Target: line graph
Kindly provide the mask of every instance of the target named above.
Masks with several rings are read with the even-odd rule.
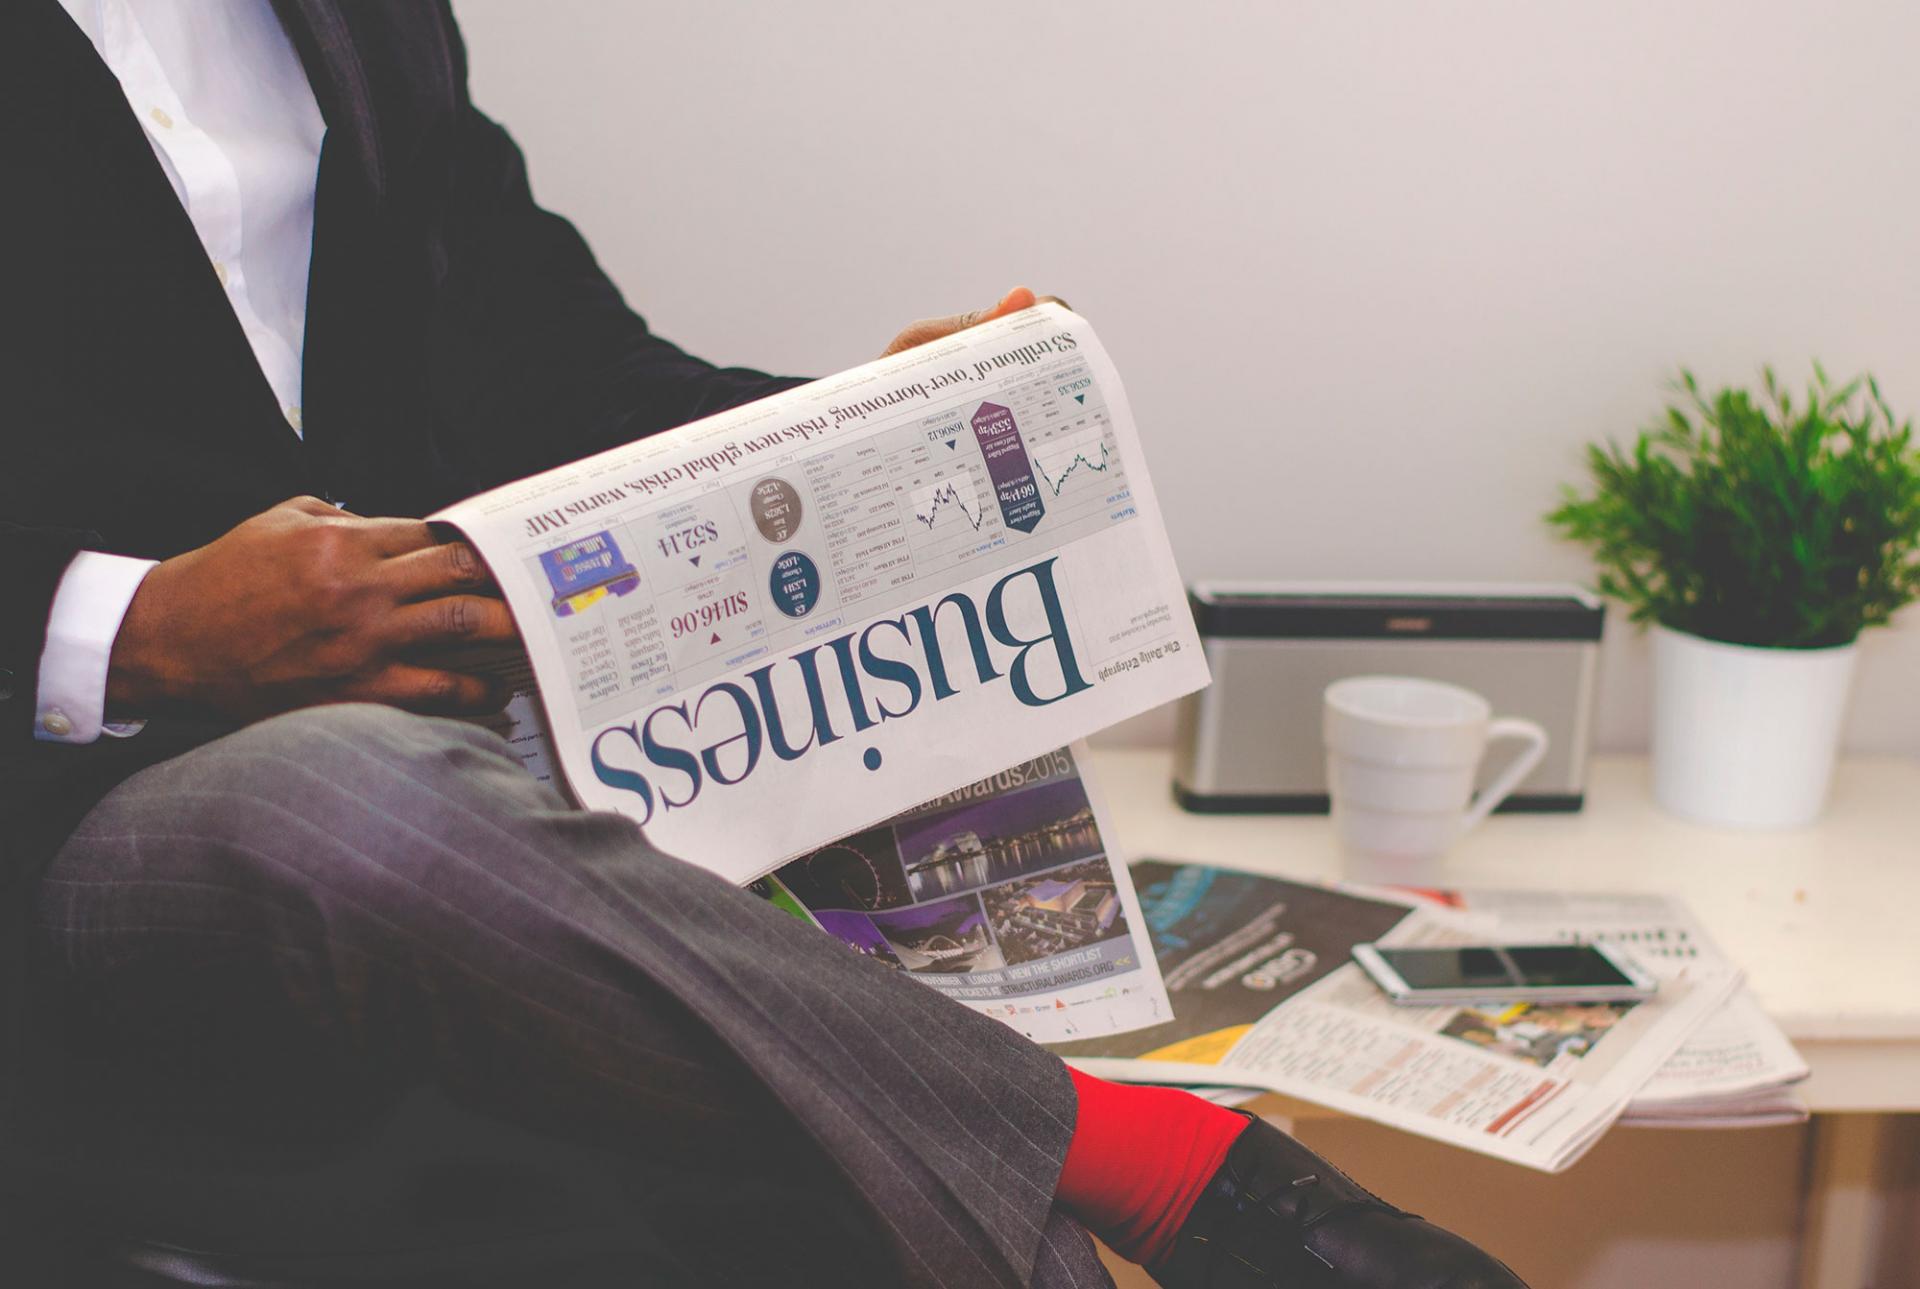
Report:
[[[1066,542],[1132,518],[1126,460],[1104,407],[1083,366],[1064,366],[1013,380],[983,398],[971,395],[891,433],[883,462],[892,490],[890,520],[909,542],[913,577],[927,576],[972,561],[998,566],[1039,531],[1049,543]]]
[[[910,494],[915,519],[932,533],[943,520],[955,515],[959,516],[971,530],[977,532],[984,521],[984,511],[978,500],[977,481],[971,467],[964,474],[965,490],[952,478],[917,487]]]
[[[915,570],[929,570],[974,557],[998,539],[999,524],[983,463],[978,459],[952,458],[943,447],[936,458],[921,444],[889,460],[894,476],[896,512],[911,541]]]
[[[1030,448],[1035,468],[1056,499],[1070,479],[1082,470],[1104,475],[1110,469],[1111,459],[1103,430],[1098,426],[1043,443],[1032,444]]]

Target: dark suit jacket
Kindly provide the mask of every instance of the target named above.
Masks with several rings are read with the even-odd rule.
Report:
[[[0,119],[6,120],[0,363],[0,846],[8,962],[17,959],[18,910],[32,875],[91,804],[127,774],[189,742],[193,732],[156,725],[135,739],[69,748],[32,739],[36,675],[51,597],[68,560],[81,548],[163,559],[208,541],[247,517],[302,492],[331,498],[362,514],[415,516],[494,484],[750,400],[796,382],[706,364],[653,335],[603,274],[571,225],[534,204],[520,151],[468,98],[464,49],[446,0],[277,0],[328,124],[319,167],[302,400],[304,441],[287,427],[193,228],[116,81],[56,0],[6,0],[0,7]],[[17,988],[17,971],[0,966],[0,987]]]

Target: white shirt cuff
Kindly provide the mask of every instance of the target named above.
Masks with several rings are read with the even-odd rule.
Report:
[[[112,646],[134,594],[155,561],[95,552],[81,552],[71,561],[60,582],[50,609],[47,637],[40,664],[36,700],[35,736],[46,741],[80,744],[96,741],[103,732],[120,738],[139,731],[143,722],[109,723],[104,720],[108,669]]]

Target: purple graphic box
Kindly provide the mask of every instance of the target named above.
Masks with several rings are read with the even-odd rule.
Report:
[[[1009,408],[993,403],[983,403],[971,417],[971,424],[994,485],[1004,524],[1014,530],[1031,533],[1044,514],[1044,508],[1026,449]]]

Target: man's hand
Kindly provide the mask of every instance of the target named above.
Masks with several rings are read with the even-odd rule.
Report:
[[[1053,296],[1036,296],[1029,288],[1022,286],[1013,288],[992,308],[914,322],[900,332],[882,353],[882,358],[934,341],[968,328],[1032,306],[1040,302],[1066,303]]]
[[[113,645],[108,676],[108,710],[133,714],[185,709],[247,719],[327,702],[372,701],[430,713],[462,714],[496,710],[506,699],[489,680],[435,666],[423,656],[453,646],[504,644],[517,639],[509,611],[493,594],[484,565],[465,542],[438,543],[423,520],[360,518],[303,496],[251,518],[207,545],[161,563],[151,570],[135,595]]]

